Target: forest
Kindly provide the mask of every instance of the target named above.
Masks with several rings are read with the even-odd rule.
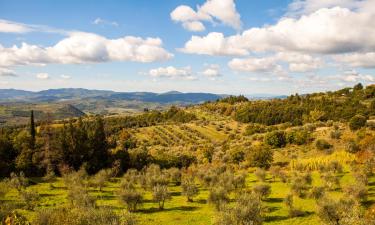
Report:
[[[275,224],[327,224],[332,225],[375,224],[375,85],[364,86],[360,83],[352,87],[330,92],[301,95],[295,94],[283,99],[261,100],[250,100],[243,96],[231,96],[200,104],[183,107],[173,106],[164,111],[150,110],[134,115],[110,115],[106,116],[90,115],[69,119],[55,121],[47,117],[43,120],[36,120],[32,110],[28,125],[0,127],[0,218],[3,224],[114,224],[218,224],[222,225]]]

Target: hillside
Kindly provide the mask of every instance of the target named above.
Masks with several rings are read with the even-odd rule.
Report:
[[[70,120],[39,124],[34,140],[29,128],[4,128],[0,133],[0,155],[4,160],[0,165],[0,176],[9,177],[10,172],[17,172],[7,181],[0,182],[0,187],[9,185],[0,196],[0,201],[5,202],[16,208],[19,217],[39,223],[46,218],[56,218],[67,223],[65,218],[81,218],[76,213],[85,218],[92,218],[99,213],[107,219],[118,217],[110,212],[124,213],[124,218],[132,222],[134,217],[137,224],[195,225],[206,224],[222,224],[226,220],[242,220],[240,211],[262,224],[326,224],[329,220],[350,221],[355,220],[370,224],[374,223],[375,193],[375,109],[375,86],[357,87],[332,92],[311,94],[302,96],[294,95],[284,99],[250,101],[244,96],[230,96],[216,101],[185,107],[173,107],[160,111],[153,110],[135,115],[115,115],[103,117],[88,115]],[[61,110],[63,114],[80,114],[80,110],[68,105]],[[0,207],[0,214],[9,215],[9,209]],[[333,214],[327,214],[328,207]],[[25,177],[19,171],[24,171]]]

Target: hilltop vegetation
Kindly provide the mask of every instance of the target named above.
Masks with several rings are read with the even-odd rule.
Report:
[[[359,85],[333,92],[304,95],[293,95],[285,99],[250,101],[243,96],[231,96],[222,99],[184,108],[172,107],[164,111],[149,111],[135,116],[85,116],[75,119],[59,121],[46,120],[35,126],[32,118],[28,127],[2,127],[0,134],[0,176],[4,178],[0,183],[0,214],[5,224],[17,219],[20,224],[65,224],[262,224],[375,224],[375,86],[363,87]]]

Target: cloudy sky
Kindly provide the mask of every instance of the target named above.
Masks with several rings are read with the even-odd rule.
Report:
[[[124,91],[146,91],[163,92],[173,90],[188,92],[206,92],[236,94],[249,94],[260,93],[281,94],[302,93],[337,89],[361,82],[365,84],[375,83],[375,0],[189,0],[114,0],[98,1],[84,0],[80,1],[70,0],[61,1],[43,0],[24,1],[20,0],[0,0],[0,88],[13,88],[31,90],[70,87]]]

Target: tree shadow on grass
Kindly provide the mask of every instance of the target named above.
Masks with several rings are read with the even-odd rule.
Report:
[[[268,199],[264,200],[265,202],[272,203],[280,203],[284,201],[283,198],[266,198]]]
[[[285,220],[292,218],[288,216],[281,216],[277,215],[275,216],[266,216],[265,218],[265,222],[273,222]],[[311,215],[315,213],[311,212],[304,212],[303,215],[297,216],[300,217],[306,217]]]
[[[180,206],[178,207],[166,208],[162,210],[158,209],[160,208],[155,208],[141,209],[136,212],[147,214],[162,212],[177,211],[194,211],[198,209],[198,207],[192,206]]]
[[[170,192],[171,196],[181,196],[181,192]]]

